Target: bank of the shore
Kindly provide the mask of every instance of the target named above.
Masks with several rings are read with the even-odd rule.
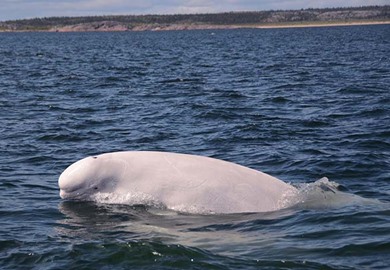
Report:
[[[194,14],[168,14],[164,15],[160,14],[150,15],[117,15],[95,16],[63,17],[54,17],[25,19],[0,22],[0,31],[17,32],[29,31],[30,32],[76,32],[151,31],[190,30],[219,29],[256,28],[280,28],[303,27],[336,26],[362,25],[375,24],[390,24],[390,5],[372,6],[341,8],[307,9],[295,10],[280,10],[214,13]]]
[[[343,26],[349,26],[370,25],[379,25],[390,24],[390,21],[374,21],[370,22],[325,22],[327,23],[322,22],[304,23],[288,24],[284,24],[264,25],[259,25],[252,27],[255,28],[293,28],[314,27],[322,27]]]
[[[306,22],[286,23],[264,24],[247,24],[225,25],[199,24],[169,24],[165,25],[153,24],[143,24],[131,27],[119,23],[108,21],[109,22],[88,23],[58,27],[54,27],[49,29],[30,29],[18,30],[0,29],[0,32],[102,32],[147,31],[171,31],[194,30],[208,30],[231,29],[241,29],[245,28],[250,29],[259,29],[282,28],[293,28],[316,27],[328,27],[347,26],[370,25],[381,25],[390,24],[390,20],[386,21],[362,21],[340,22]]]

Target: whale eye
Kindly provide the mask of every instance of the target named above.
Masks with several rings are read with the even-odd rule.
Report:
[[[95,185],[94,190],[98,190],[98,187],[96,186]]]
[[[97,159],[97,156],[94,156],[91,158],[96,159]]]

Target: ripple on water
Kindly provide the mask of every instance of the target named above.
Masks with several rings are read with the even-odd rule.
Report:
[[[388,269],[389,204],[356,204],[339,207],[311,207],[303,203],[300,208],[264,214],[226,215],[190,215],[142,206],[127,206],[74,202],[60,202],[57,185],[58,176],[68,165],[88,155],[124,150],[162,150],[205,155],[230,161],[264,171],[294,185],[313,185],[316,180],[324,176],[346,188],[344,193],[389,203],[389,97],[388,25],[373,26],[291,29],[258,29],[124,33],[1,33],[0,52],[0,269],[32,268],[63,269],[70,268],[225,269]],[[315,196],[334,198],[328,201],[336,203],[341,197],[335,198],[320,190]]]

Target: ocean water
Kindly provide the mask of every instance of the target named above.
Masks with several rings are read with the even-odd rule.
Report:
[[[322,28],[197,31],[96,33],[0,33],[0,269],[390,269],[390,25],[375,26],[327,27]],[[147,205],[106,204],[99,202],[76,202],[60,200],[57,181],[60,173],[72,163],[89,155],[123,150],[143,150],[166,151],[202,155],[230,161],[271,174],[297,187],[309,197],[299,206],[268,213],[221,214],[207,215],[180,213]],[[316,181],[325,176],[330,182]]]

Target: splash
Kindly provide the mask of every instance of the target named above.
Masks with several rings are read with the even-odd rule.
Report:
[[[122,193],[104,193],[100,192],[95,194],[91,195],[89,199],[93,201],[100,204],[114,204],[137,205],[142,205],[147,207],[153,210],[169,210],[180,213],[197,214],[202,215],[206,215],[217,214],[211,210],[193,205],[187,205],[183,204],[171,206],[166,205],[156,198],[148,194],[140,192]]]
[[[339,184],[335,182],[331,181],[330,182],[328,178],[324,177],[312,183],[307,183],[297,186],[298,191],[296,193],[286,197],[287,203],[292,207],[296,208],[311,209],[315,209],[334,208],[350,206],[355,205],[363,205],[380,203],[380,201],[373,199],[364,198],[360,196],[342,191],[344,188]]]
[[[106,193],[98,192],[98,193],[91,195],[91,200],[97,203],[106,204],[115,204],[138,205],[143,205],[159,209],[167,209],[166,205],[157,199],[150,195],[145,193],[140,192],[122,193]]]
[[[328,178],[324,177],[312,183],[306,183],[298,185],[296,190],[290,190],[284,194],[277,204],[277,210],[286,209],[318,209],[335,208],[356,205],[363,205],[381,203],[377,200],[364,198],[360,196],[342,191],[342,186],[335,182],[329,180]],[[152,209],[174,211],[179,213],[183,213],[203,215],[210,215],[219,214],[206,208],[193,205],[187,205],[183,204],[177,205],[166,205],[156,198],[148,194],[140,192],[122,193],[102,193],[100,192],[90,196],[90,200],[100,204],[114,204],[137,205],[142,205]]]
[[[200,207],[192,205],[188,205],[180,204],[182,205],[177,205],[169,208],[174,211],[176,211],[181,213],[185,213],[203,215],[212,215],[217,214],[217,213],[203,207]]]

